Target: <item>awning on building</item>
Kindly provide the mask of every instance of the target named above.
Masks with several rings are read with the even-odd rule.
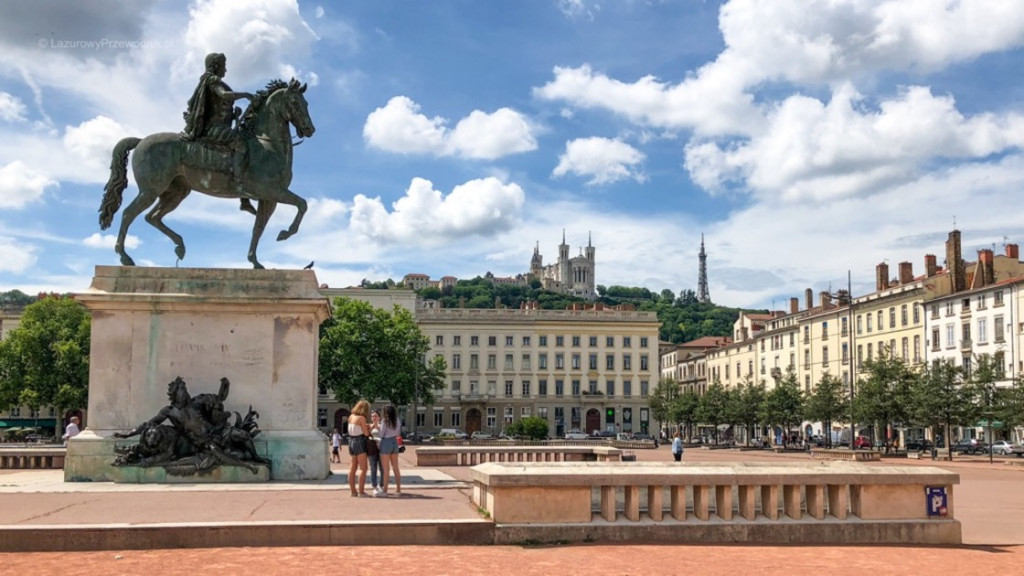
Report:
[[[20,427],[52,428],[56,426],[56,418],[8,418],[0,421],[0,429],[6,429]]]

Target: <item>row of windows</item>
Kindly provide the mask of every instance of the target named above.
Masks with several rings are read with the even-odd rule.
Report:
[[[885,323],[886,317],[886,312],[879,309],[876,313],[858,314],[856,318],[856,326],[857,336],[866,333],[871,333],[877,328],[878,331],[886,329]],[[916,304],[902,304],[899,310],[899,327],[905,327],[911,324],[911,320],[907,315],[912,313],[912,324],[916,325],[921,322],[920,313],[920,307]],[[888,329],[897,329],[897,307],[890,307],[888,310]],[[845,325],[843,331],[845,336]]]
[[[435,428],[439,428],[447,426],[461,428],[462,424],[461,411],[456,410],[447,412],[448,422],[445,422],[445,408],[434,407],[432,414],[432,423]],[[485,414],[486,418],[485,427],[493,429],[497,427],[499,415],[498,407],[487,407]],[[571,427],[580,428],[582,421],[582,411],[580,407],[569,407]],[[565,426],[565,407],[555,406],[553,412],[555,426]],[[504,426],[513,423],[515,412],[513,407],[507,406],[502,410],[501,416]],[[633,409],[623,408],[621,416],[624,429],[628,428],[633,422]],[[426,427],[428,414],[425,410],[416,412],[415,423],[417,427]],[[547,406],[537,408],[537,417],[551,422],[548,415],[552,413]],[[532,416],[532,408],[525,406],[520,408],[520,419]],[[323,418],[323,426],[326,426],[326,413]],[[641,417],[646,417],[644,410],[641,410]]]
[[[987,294],[979,294],[974,297],[976,310],[982,310],[987,309]],[[1003,291],[1000,290],[993,293],[993,307],[1000,307],[1004,305]],[[955,301],[951,299],[944,303],[946,316],[952,316],[956,314]],[[961,312],[967,312],[971,310],[971,297],[961,298]],[[931,304],[931,318],[939,318],[940,306],[943,304],[937,303]]]
[[[987,344],[991,335],[994,342],[999,343],[1004,342],[1005,324],[1003,316],[997,316],[993,319],[993,329],[990,333],[988,318],[978,318],[976,326],[977,344],[982,345]],[[955,323],[946,323],[946,348],[955,348],[957,344]],[[973,344],[971,333],[971,325],[968,321],[961,324],[961,345],[968,346]],[[939,328],[933,326],[931,342],[933,351],[939,350],[941,346]]]
[[[520,370],[528,371],[533,369],[532,364],[532,353],[523,353],[520,358]],[[582,354],[574,353],[569,356],[569,369],[582,370]],[[616,354],[606,354],[604,360],[604,370],[617,370]],[[537,367],[540,371],[549,369],[549,357],[547,353],[539,353],[537,357]],[[454,353],[451,357],[450,368],[454,371],[462,370],[462,353]],[[566,369],[566,359],[564,353],[555,353],[553,365],[554,369]],[[599,356],[596,352],[588,355],[587,370],[598,370],[599,362]],[[468,370],[480,370],[480,354],[470,353]],[[632,355],[624,352],[621,356],[622,370],[633,370]],[[486,358],[486,370],[497,370],[498,354],[488,354]],[[504,354],[503,370],[515,370],[514,362],[515,354]],[[647,354],[639,355],[640,367],[641,372],[649,370],[649,358]]]
[[[584,390],[582,380],[572,378],[569,382],[571,396],[592,395],[603,394],[609,396],[616,396],[616,382],[612,380],[605,380],[603,388],[598,380],[590,380]],[[549,391],[549,380],[540,378],[536,383],[536,397],[547,397],[550,391],[557,398],[565,395],[566,379],[556,379],[552,381],[553,386]],[[498,382],[493,380],[486,382],[487,387],[486,391],[481,390],[479,380],[469,380],[467,394],[472,395],[486,393],[497,397]],[[529,380],[522,380],[519,384],[520,397],[528,398],[533,396],[533,382]],[[504,380],[503,397],[515,397],[516,382],[512,380]],[[628,379],[622,382],[622,397],[633,397],[633,381]],[[646,397],[649,392],[649,381],[641,380],[639,384],[640,397]],[[462,392],[462,381],[454,378],[451,383],[452,392]]]
[[[622,348],[631,348],[633,341],[632,336],[621,336]],[[532,345],[532,336],[524,334],[521,338],[521,346],[528,347]],[[554,336],[554,347],[565,347],[565,336]],[[582,336],[570,336],[571,347],[581,347]],[[549,343],[549,336],[537,336],[538,346],[547,347]],[[469,346],[479,346],[481,336],[471,335],[469,339]],[[611,348],[615,347],[615,336],[605,336],[605,346]],[[435,335],[435,346],[445,346],[445,335]],[[462,335],[452,335],[452,346],[462,346]],[[505,346],[510,347],[515,345],[515,336],[504,336]],[[640,348],[647,348],[649,344],[649,337],[638,337]],[[498,336],[487,336],[487,346],[497,346]],[[588,341],[589,347],[597,347],[599,340],[597,336],[589,336]]]

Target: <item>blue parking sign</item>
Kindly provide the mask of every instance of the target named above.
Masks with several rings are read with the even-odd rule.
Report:
[[[938,516],[943,517],[947,516],[947,498],[946,489],[943,485],[938,487],[932,486],[925,487],[927,514],[930,517]]]

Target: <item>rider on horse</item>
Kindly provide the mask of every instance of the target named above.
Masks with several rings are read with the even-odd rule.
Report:
[[[252,100],[253,95],[245,92],[234,92],[223,80],[226,70],[226,56],[221,53],[210,53],[205,58],[205,71],[188,103],[188,108],[183,114],[186,124],[185,128],[180,134],[181,139],[187,141],[196,141],[230,148],[233,153],[232,172],[235,188],[241,199],[241,209],[249,212],[255,213],[244,185],[244,168],[245,144],[234,124],[241,111],[234,107],[234,101],[243,98]]]

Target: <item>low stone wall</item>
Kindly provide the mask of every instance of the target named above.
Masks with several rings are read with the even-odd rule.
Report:
[[[457,446],[434,447],[422,446],[416,448],[416,458],[417,466],[424,467],[451,466],[470,466],[492,462],[590,462],[622,461],[622,449],[605,446],[528,446],[462,445]]]
[[[959,475],[931,467],[877,467],[847,462],[714,464],[610,463],[485,463],[470,469],[474,503],[488,512],[496,524],[496,544],[527,540],[716,542],[961,544],[961,526],[954,516],[953,486],[959,483]],[[937,494],[944,494],[945,504],[940,515],[930,516],[928,506],[936,503]]]
[[[0,449],[0,469],[63,469],[65,460],[66,449],[62,447],[55,448],[6,448]]]
[[[880,461],[881,457],[880,452],[870,451],[847,450],[831,449],[819,449],[815,448],[810,450],[811,458],[817,460],[833,460],[863,462],[872,461]]]

